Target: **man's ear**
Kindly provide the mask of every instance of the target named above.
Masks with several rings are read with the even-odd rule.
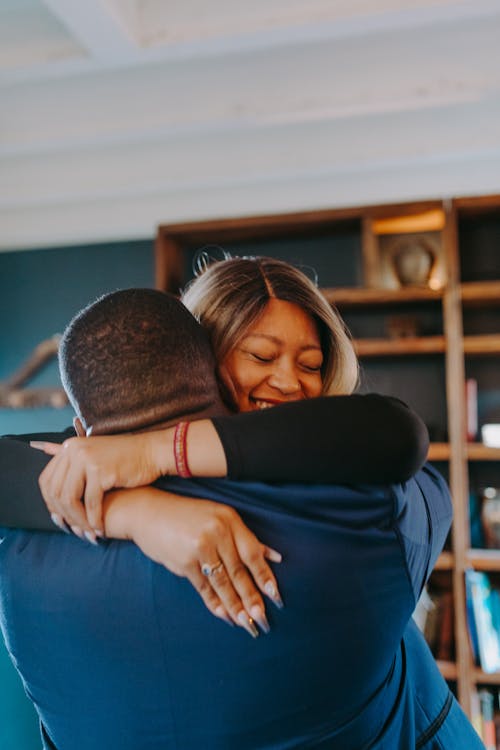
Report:
[[[85,437],[87,433],[80,418],[75,416],[73,419],[73,425],[78,437]]]

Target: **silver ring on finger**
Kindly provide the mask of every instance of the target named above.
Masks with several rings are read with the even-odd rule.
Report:
[[[220,572],[224,568],[222,561],[218,560],[217,562],[212,565],[204,562],[201,566],[201,570],[203,574],[209,578]]]

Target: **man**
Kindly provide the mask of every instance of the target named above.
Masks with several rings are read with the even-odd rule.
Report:
[[[61,750],[200,748],[204,750],[252,750],[272,748],[452,748],[481,748],[479,741],[441,677],[419,632],[407,621],[444,541],[451,519],[451,504],[443,480],[429,467],[403,488],[355,488],[299,485],[275,486],[219,480],[162,480],[162,489],[232,505],[264,543],[283,552],[279,583],[287,607],[271,612],[271,633],[251,641],[240,628],[230,629],[201,607],[193,587],[149,559],[131,542],[104,542],[96,549],[75,537],[4,530],[0,553],[0,599],[6,643],[41,718],[45,748]],[[153,290],[124,290],[104,297],[78,316],[65,333],[63,379],[86,429],[105,426],[111,431],[137,429],[218,413],[220,406],[211,355],[202,330],[177,300]],[[129,505],[131,519],[118,521],[119,534],[142,540],[145,525],[161,536],[161,507],[140,506],[140,500]],[[117,522],[111,495],[105,520],[108,533]]]

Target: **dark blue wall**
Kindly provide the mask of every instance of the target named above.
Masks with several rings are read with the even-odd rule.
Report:
[[[70,318],[83,306],[105,292],[133,286],[153,287],[153,240],[146,241],[60,248],[22,252],[0,253],[0,381],[8,376],[24,361],[39,342],[63,330]],[[33,709],[24,694],[22,685],[2,644],[0,650],[0,750],[38,750],[41,746],[37,724]],[[62,428],[71,423],[72,412],[69,408],[60,410],[46,408],[33,410],[0,410],[0,434]],[[59,383],[55,360],[32,384],[54,385]]]

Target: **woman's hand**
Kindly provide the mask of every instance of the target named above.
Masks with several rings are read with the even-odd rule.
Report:
[[[79,535],[86,534],[90,539],[103,533],[102,506],[104,493],[113,488],[130,488],[148,485],[162,475],[176,473],[173,445],[174,427],[154,431],[117,435],[70,438],[61,445],[47,442],[30,443],[54,457],[40,475],[39,483],[42,494],[55,523],[68,525]],[[215,477],[226,477],[227,469],[225,454],[215,428],[210,420],[205,419],[190,423],[187,441],[187,450],[190,468],[194,476]]]
[[[188,578],[208,608],[216,616],[243,627],[254,637],[258,634],[255,621],[265,633],[269,631],[263,599],[260,592],[267,595],[278,607],[282,606],[276,579],[266,560],[281,562],[281,555],[260,542],[245,525],[235,510],[225,505],[212,501],[178,496],[150,487],[131,490],[114,491],[107,494],[104,507],[105,527],[108,536],[132,539],[145,554],[177,575]]]
[[[83,532],[90,536],[103,534],[102,504],[104,493],[108,490],[119,487],[136,487],[149,484],[159,477],[163,472],[157,461],[159,446],[163,446],[166,455],[169,451],[169,431],[160,431],[111,436],[82,437],[70,438],[61,445],[50,443],[35,443],[37,447],[54,456],[39,477],[39,485],[46,504],[53,517],[54,522],[65,523],[81,536]]]

